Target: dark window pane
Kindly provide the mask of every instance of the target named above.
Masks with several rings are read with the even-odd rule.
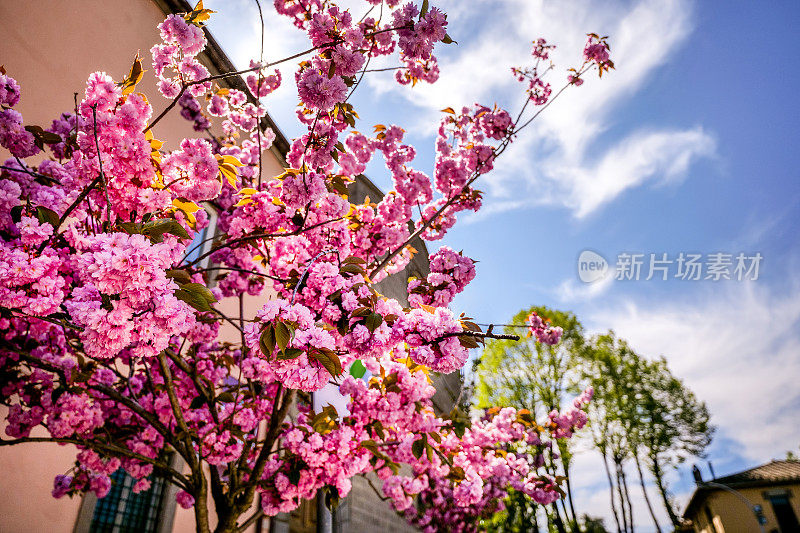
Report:
[[[119,469],[111,476],[112,484],[110,491],[104,498],[97,500],[89,533],[154,533],[156,529],[161,498],[164,487],[164,480],[159,477],[152,476],[150,489],[137,494],[132,490],[136,480],[127,474],[123,469]]]
[[[800,531],[800,525],[787,496],[780,495],[782,496],[772,496],[769,498],[778,523],[782,533],[795,533]]]

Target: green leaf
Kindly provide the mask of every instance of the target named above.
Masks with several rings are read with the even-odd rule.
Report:
[[[422,19],[427,13],[429,9],[429,0],[424,0],[422,4],[422,6],[420,10],[419,20],[423,20]]]
[[[270,322],[262,332],[259,341],[259,345],[262,353],[267,357],[271,357],[274,351],[275,347],[275,331],[273,326]]]
[[[224,392],[222,393],[216,397],[216,401],[229,403],[234,401],[234,397],[232,393],[230,392]]]
[[[366,372],[366,368],[361,360],[356,359],[352,364],[349,371],[350,375],[358,379],[362,378]]]
[[[12,219],[15,224],[20,222],[22,214],[22,212],[24,208],[22,205],[18,205],[11,208],[10,213]]]
[[[383,424],[379,420],[375,420],[372,424],[374,430],[378,437],[385,440],[385,433]]]
[[[364,317],[368,316],[371,312],[368,307],[362,306],[355,309],[351,312],[351,317]]]
[[[297,358],[304,353],[304,350],[297,348],[287,348],[281,352],[277,355],[277,359],[282,360],[292,360]]]
[[[371,333],[375,331],[383,322],[383,318],[379,313],[371,312],[365,319],[365,326]]]
[[[276,322],[274,327],[275,331],[275,340],[281,352],[285,351],[292,337],[291,333],[288,326],[284,323],[280,321]]]
[[[414,456],[418,459],[420,459],[426,447],[427,441],[426,437],[423,437],[413,442],[412,447],[412,452]]]
[[[142,232],[144,234],[154,243],[158,243],[163,242],[163,235],[167,233],[175,235],[183,239],[189,239],[189,236],[186,230],[175,219],[162,219],[148,224],[143,227]]]
[[[42,206],[37,206],[37,218],[41,224],[46,222],[53,226],[54,228],[58,226],[59,222],[59,216],[53,211],[47,208]]]
[[[377,444],[374,440],[365,440],[360,443],[360,447],[361,447],[366,449],[374,454],[376,454],[380,453]]]
[[[445,44],[454,44],[452,43],[458,44],[456,40],[455,42],[449,35],[450,34],[445,34],[445,35],[441,42],[442,42]]]
[[[452,481],[457,481],[455,482],[461,481],[465,479],[465,473],[462,467],[456,466],[452,466],[446,478]]]
[[[205,405],[205,401],[203,397],[202,396],[198,396],[194,398],[190,404],[190,409],[198,409],[204,405]]]
[[[217,301],[209,289],[203,285],[198,283],[187,283],[173,293],[177,298],[185,302],[201,312],[212,312],[211,304]]]
[[[364,274],[365,272],[364,268],[360,265],[353,263],[344,263],[340,269],[340,273],[360,274]]]
[[[188,271],[181,269],[170,269],[165,272],[167,277],[173,279],[180,285],[191,283],[191,276]]]
[[[318,361],[334,378],[344,372],[340,360],[336,353],[331,350],[323,348],[318,348],[309,352],[309,356]]]
[[[476,340],[472,337],[468,336],[459,336],[459,341],[462,346],[469,349],[477,348],[478,344]]]

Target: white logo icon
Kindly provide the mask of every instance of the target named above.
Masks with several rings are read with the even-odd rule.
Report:
[[[609,269],[608,264],[605,258],[595,252],[589,250],[585,250],[580,253],[578,260],[578,274],[579,278],[582,282],[591,283],[598,281],[606,277]]]

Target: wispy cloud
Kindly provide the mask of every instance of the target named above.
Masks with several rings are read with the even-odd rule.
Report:
[[[707,401],[715,422],[725,435],[741,444],[744,459],[755,462],[779,457],[800,443],[800,434],[796,414],[800,404],[800,389],[796,386],[800,370],[800,281],[796,280],[781,288],[768,289],[759,282],[733,282],[725,284],[706,284],[690,297],[647,305],[629,301],[595,310],[587,322],[598,329],[612,328],[638,351],[649,356],[664,355],[675,373],[683,378],[700,399]]]
[[[557,2],[508,0],[476,3],[471,11],[458,10],[450,23],[456,36],[464,33],[463,44],[442,51],[440,81],[432,86],[421,84],[411,91],[397,87],[388,76],[371,79],[372,89],[404,98],[421,110],[411,131],[425,135],[436,122],[439,108],[472,104],[477,101],[512,106],[518,103],[521,90],[508,71],[512,66],[528,64],[530,41],[540,36],[558,44],[552,59],[563,68],[578,63],[587,30],[611,35],[612,55],[619,68],[604,79],[589,78],[582,88],[567,90],[507,152],[486,186],[489,191],[482,219],[494,213],[538,205],[561,205],[580,218],[588,215],[636,186],[682,180],[696,159],[714,155],[715,139],[701,127],[663,130],[651,129],[609,134],[608,129],[616,115],[683,43],[692,30],[691,4],[685,1],[665,2],[646,0],[633,4],[618,2]],[[555,88],[565,81],[563,73],[552,80]]]
[[[610,288],[614,281],[613,271],[603,279],[590,283],[584,283],[572,278],[564,280],[556,289],[555,294],[559,301],[567,303],[581,302],[591,300],[606,293]]]
[[[660,184],[679,181],[685,177],[691,163],[698,158],[713,156],[715,149],[715,141],[699,127],[690,130],[678,131],[636,132],[625,138],[605,153],[600,160],[593,164],[586,164],[569,167],[559,163],[547,162],[548,174],[558,181],[570,183],[569,196],[563,200],[579,218],[585,216],[617,197],[624,191],[649,181]]]

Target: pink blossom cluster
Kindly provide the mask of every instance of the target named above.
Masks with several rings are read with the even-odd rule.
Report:
[[[171,191],[178,196],[195,202],[215,198],[219,193],[222,187],[219,175],[219,166],[213,152],[212,145],[204,139],[184,139],[180,145],[180,150],[173,151],[162,158],[161,167],[162,174],[165,181],[165,188]]]
[[[439,307],[449,305],[452,301],[456,294],[460,293],[475,278],[475,269],[473,260],[453,250],[445,245],[430,257],[430,267],[431,271],[424,280],[413,279],[408,283],[409,303],[415,305],[425,304]]]
[[[538,341],[544,344],[551,345],[558,344],[563,333],[563,329],[561,327],[548,325],[549,320],[544,319],[535,312],[533,312],[528,316],[527,320],[529,327],[529,335],[535,336]]]
[[[281,457],[275,457],[267,464],[263,476],[265,488],[261,493],[261,508],[270,516],[283,512],[289,512],[295,509],[303,499],[311,499],[321,488],[330,487],[339,498],[347,496],[352,487],[351,477],[371,470],[370,462],[371,454],[359,444],[367,435],[361,423],[335,424],[333,428],[320,431],[314,427],[312,414],[304,410],[283,434],[282,441],[285,449]]]
[[[241,362],[244,376],[266,382],[278,381],[288,388],[310,391],[318,390],[331,378],[331,374],[320,362],[315,353],[322,351],[333,351],[336,347],[332,334],[316,325],[310,310],[301,304],[291,304],[288,300],[278,299],[266,303],[257,314],[256,321],[245,326],[245,339],[250,352],[250,356]],[[271,353],[264,353],[260,346],[260,340],[265,326],[275,327],[278,338],[277,327],[287,328],[291,337],[287,345],[288,350],[298,350],[294,354],[281,349],[277,341]],[[343,363],[350,362],[344,359]]]
[[[201,96],[211,88],[211,82],[199,82],[209,75],[208,69],[195,57],[205,48],[206,40],[202,28],[195,24],[189,23],[181,15],[169,15],[166,20],[158,26],[164,43],[155,45],[151,50],[154,72],[159,79],[158,86],[159,90],[165,97],[172,98],[177,97],[185,88],[193,96]],[[168,75],[167,70],[172,72],[173,76]]]
[[[551,61],[547,66],[542,66],[541,62],[549,59],[551,51],[555,49],[555,45],[549,44],[542,37],[533,42],[532,55],[535,60],[533,66],[525,68],[515,67],[511,69],[518,81],[527,84],[527,92],[531,101],[535,105],[540,106],[546,104],[550,99],[552,93],[552,89],[550,83],[545,82],[544,78],[547,73],[555,67]],[[581,84],[576,82],[577,85]]]
[[[474,261],[445,246],[429,257],[430,274],[409,284],[409,307],[380,293],[379,281],[403,271],[419,251],[415,239],[441,240],[463,210],[479,210],[483,198],[474,180],[492,170],[497,156],[520,130],[508,111],[480,105],[444,110],[435,145],[434,166],[427,172],[413,166],[417,151],[399,125],[377,125],[369,135],[356,131],[357,113],[349,101],[370,59],[399,53],[398,83],[434,82],[438,76],[435,45],[450,42],[445,15],[439,8],[368,0],[388,12],[358,19],[333,3],[314,0],[276,0],[274,8],[307,34],[312,48],[295,73],[300,102],[297,114],[303,132],[289,144],[286,169],[276,176],[261,167],[262,152],[270,147],[277,133],[261,125],[267,110],[260,101],[281,86],[281,73],[252,61],[241,90],[216,86],[198,57],[206,43],[202,3],[189,14],[171,15],[159,26],[162,42],[151,49],[159,92],[173,100],[164,110],[176,109],[207,138],[188,138],[169,148],[156,138],[161,118],[136,88],[138,62],[121,83],[102,72],[91,73],[75,113],[63,113],[47,128],[27,125],[17,111],[21,87],[0,68],[0,145],[12,155],[0,173],[0,361],[0,402],[9,408],[3,432],[20,443],[36,428],[54,442],[74,444],[79,449],[74,469],[54,479],[54,497],[93,491],[101,498],[111,487],[111,475],[121,467],[135,479],[134,492],[148,489],[155,471],[180,487],[175,500],[183,507],[208,506],[208,496],[196,488],[210,483],[218,506],[232,493],[250,506],[257,493],[267,515],[290,511],[322,490],[343,498],[351,489],[351,477],[375,471],[385,493],[413,524],[425,530],[472,531],[478,517],[500,508],[505,491],[513,487],[545,505],[557,499],[557,482],[540,472],[544,450],[584,425],[588,391],[568,411],[551,413],[543,431],[525,411],[495,410],[473,423],[464,416],[438,417],[433,408],[430,372],[455,373],[466,363],[476,327],[446,307],[475,277]],[[382,156],[395,190],[352,204],[347,189],[378,153]],[[315,414],[301,403],[290,417],[297,392],[315,391],[332,382],[350,399],[346,416],[327,409]],[[216,302],[223,297],[241,299],[245,294],[261,300],[258,313],[227,316]],[[591,36],[585,59],[601,69],[611,67],[606,39]],[[562,333],[534,314],[528,321],[539,342],[555,344]],[[174,473],[162,462],[167,453],[179,453],[189,469]],[[533,103],[548,102],[544,82],[530,82]],[[547,60],[552,47],[540,39],[534,46],[535,62]],[[188,244],[215,219],[215,234]]]
[[[568,438],[572,436],[575,430],[583,428],[588,421],[588,417],[584,409],[589,403],[593,397],[594,391],[592,387],[588,387],[577,397],[573,401],[573,407],[561,412],[557,410],[552,411],[547,415],[556,438]]]
[[[37,154],[40,150],[36,145],[34,135],[22,126],[22,114],[11,108],[18,103],[21,95],[21,89],[16,80],[2,71],[0,75],[0,145],[17,157],[24,158]]]
[[[128,235],[124,233],[113,233],[87,237],[79,246],[82,251],[74,257],[75,276],[83,283],[73,290],[72,298],[63,303],[74,322],[83,328],[80,337],[88,354],[101,359],[112,358],[125,348],[130,348],[133,357],[153,356],[167,347],[172,336],[188,332],[195,322],[195,316],[190,306],[173,296],[177,284],[166,276],[165,271],[176,259],[182,248],[174,237],[161,244],[152,244],[142,235]]]
[[[552,431],[542,434],[527,411],[510,408],[489,410],[483,419],[475,421],[460,436],[455,430],[454,422],[439,418],[433,412],[430,399],[435,391],[424,371],[388,359],[367,364],[374,377],[367,381],[347,377],[340,390],[350,396],[349,419],[356,428],[368,428],[370,441],[378,443],[372,461],[383,484],[383,492],[412,524],[425,531],[476,531],[477,518],[500,507],[509,487],[528,494],[536,503],[551,504],[559,497],[556,480],[539,470],[544,466],[543,452],[552,446],[554,439],[569,437],[561,427],[551,423]],[[391,467],[393,462],[413,464],[411,473],[401,473]],[[592,395],[588,390],[573,402],[577,409],[584,407]],[[583,424],[579,415],[569,414],[576,424],[563,426],[572,431]]]

